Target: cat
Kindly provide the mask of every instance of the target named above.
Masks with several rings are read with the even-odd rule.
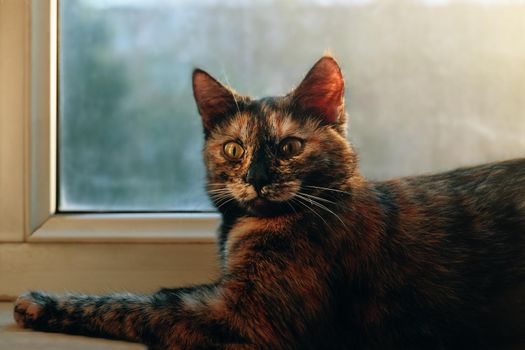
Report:
[[[218,244],[222,273],[215,283],[161,290],[151,295],[116,294],[101,296],[73,294],[61,296],[34,290],[21,295],[15,303],[14,316],[19,326],[39,330],[116,338],[145,343],[152,349],[457,349],[501,348],[513,339],[492,310],[495,304],[515,299],[506,297],[520,288],[525,281],[525,158],[460,169],[436,175],[409,177],[382,182],[368,181],[360,174],[357,155],[346,138],[347,118],[344,103],[344,81],[339,65],[333,57],[326,55],[319,59],[296,88],[285,96],[254,99],[239,94],[198,68],[193,73],[193,92],[204,129],[205,144],[203,153],[207,171],[207,190],[212,201],[223,217],[218,233]],[[493,338],[499,328],[503,335]]]

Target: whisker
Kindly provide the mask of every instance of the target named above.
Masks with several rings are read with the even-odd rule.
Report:
[[[215,201],[220,202],[222,200],[232,198],[232,196],[231,195],[221,194],[223,195],[219,195],[211,196]]]
[[[220,192],[210,193],[209,196],[214,198],[223,197],[230,197],[233,195],[228,191],[224,191],[226,192]]]
[[[330,203],[334,204],[338,204],[336,202],[320,197],[309,194],[303,192],[299,192],[301,195],[313,198],[321,201]]]
[[[309,201],[310,203],[315,205],[322,209],[323,209],[332,214],[346,227],[346,225],[340,217],[334,212],[330,209],[324,205],[310,198],[302,196],[305,194],[300,193],[296,193],[296,195],[300,198],[302,198]]]
[[[351,193],[346,191],[330,188],[319,186],[308,185],[304,185],[304,187],[314,188],[323,190],[337,192],[351,195]]]
[[[227,189],[223,188],[219,189],[214,189],[206,191],[209,193],[227,193],[231,192]]]
[[[297,213],[297,211],[296,210],[291,203],[291,201],[286,201],[286,202],[294,212],[296,215]]]
[[[230,194],[217,194],[219,195],[211,196],[217,203],[217,204],[221,204],[221,202],[228,200],[236,198]]]
[[[234,200],[236,198],[232,197],[230,199],[226,200],[227,201],[220,203],[222,204],[217,204],[217,205],[218,210],[220,208],[226,204]]]
[[[215,189],[217,190],[212,190],[208,191],[208,193],[215,194],[228,193],[232,193],[227,189]]]
[[[311,211],[316,215],[328,226],[329,226],[325,219],[322,216],[309,206],[300,200],[300,197],[295,197],[291,199],[294,200],[298,202],[298,203],[302,205]]]

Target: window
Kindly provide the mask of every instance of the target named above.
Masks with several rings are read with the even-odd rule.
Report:
[[[60,1],[59,112],[60,117],[59,190],[59,210],[63,212],[106,211],[208,211],[212,209],[204,191],[204,172],[201,156],[203,140],[200,122],[192,97],[190,76],[197,57],[203,58],[210,55],[203,50],[206,45],[198,35],[194,23],[198,14],[185,12],[184,6],[158,1],[74,1]]]

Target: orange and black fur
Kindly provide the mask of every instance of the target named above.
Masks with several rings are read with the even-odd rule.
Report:
[[[370,182],[360,175],[356,155],[346,139],[346,116],[343,97],[344,83],[339,67],[333,58],[326,56],[319,60],[296,89],[286,96],[253,100],[223,86],[205,72],[197,69],[193,75],[194,94],[204,127],[205,138],[204,157],[207,168],[208,192],[223,218],[219,233],[219,248],[222,259],[222,276],[214,283],[183,288],[163,289],[152,295],[113,294],[104,296],[56,295],[35,291],[22,295],[16,303],[15,317],[19,325],[39,330],[111,337],[146,343],[153,349],[436,349],[498,349],[513,340],[508,333],[497,338],[492,306],[525,282],[525,159],[515,160],[461,169],[437,175],[404,178],[383,182]]]

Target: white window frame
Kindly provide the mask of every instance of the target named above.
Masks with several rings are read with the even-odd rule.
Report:
[[[207,281],[217,273],[215,251],[215,232],[219,222],[219,215],[214,213],[118,214],[66,214],[57,212],[56,201],[57,179],[56,175],[57,79],[58,9],[57,0],[36,0],[28,1],[8,0],[0,3],[0,299],[10,299],[27,288],[59,290],[64,289],[97,292],[118,289],[149,291],[161,286]]]

